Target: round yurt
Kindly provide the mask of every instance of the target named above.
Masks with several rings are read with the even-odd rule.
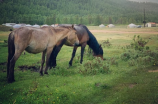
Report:
[[[32,25],[28,24],[27,23],[26,27],[32,27]]]
[[[113,28],[116,26],[112,24],[110,24],[106,27]]]
[[[100,27],[101,28],[105,27],[106,26],[102,24],[98,26]]]
[[[11,27],[13,26],[9,24],[7,24],[4,26]]]
[[[40,26],[38,25],[33,25],[32,27],[36,28],[40,28]]]
[[[45,27],[50,25],[45,24],[40,27]]]
[[[15,29],[22,27],[20,24],[16,24],[12,27]]]
[[[55,27],[55,25],[53,24],[50,26]]]
[[[138,27],[134,24],[132,23],[128,25],[128,28],[134,28]]]

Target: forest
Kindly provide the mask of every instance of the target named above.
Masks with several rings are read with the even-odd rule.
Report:
[[[141,2],[136,2],[125,0],[94,0],[26,0],[1,0],[0,3],[0,24],[7,23],[16,23],[37,24],[49,24],[47,25],[64,23],[67,24],[69,23],[74,24],[97,25],[102,24],[107,24],[111,23],[116,24],[125,24],[132,23],[139,24],[143,22],[144,18],[144,8],[145,10],[145,17],[147,22],[158,22],[158,15],[157,17],[158,11],[158,5],[157,3]]]

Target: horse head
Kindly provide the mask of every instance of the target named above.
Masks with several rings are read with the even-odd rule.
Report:
[[[70,26],[72,27],[68,27],[70,31],[68,33],[67,41],[72,44],[75,45],[79,45],[79,40],[77,36],[77,32],[75,28],[74,29],[74,25]]]
[[[95,54],[97,53],[93,53],[93,56],[98,57],[100,57],[103,61],[103,50],[100,44],[99,46],[99,53]]]

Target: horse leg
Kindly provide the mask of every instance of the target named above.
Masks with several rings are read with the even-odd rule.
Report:
[[[50,57],[51,62],[50,60],[50,70],[52,67],[55,68],[57,64],[56,63],[56,58],[63,45],[66,41],[66,39],[63,40],[57,43],[55,47],[54,47]]]
[[[86,43],[84,43],[83,45],[82,43],[81,50],[81,58],[80,62],[82,65],[83,60],[83,56],[86,45]]]
[[[19,57],[21,55],[22,51],[17,52],[16,50],[15,53],[13,57],[10,61],[9,71],[8,75],[9,73],[8,78],[8,82],[11,83],[15,81],[14,76],[14,69],[15,63]]]
[[[45,69],[44,74],[48,74],[47,70],[50,64],[50,56],[53,49],[54,48],[49,48],[48,50],[47,48],[46,59],[46,65]]]
[[[9,50],[8,55],[7,70],[7,79],[9,75],[10,62],[14,55],[14,50]]]
[[[58,49],[58,46],[55,46],[51,54],[50,59],[51,60],[50,63],[50,70],[52,67],[55,68],[57,64],[56,63],[56,59],[57,55],[59,52],[61,48],[59,47]]]
[[[44,76],[43,75],[43,66],[45,61],[45,57],[46,51],[47,50],[43,51],[42,56],[41,65],[39,73],[40,71],[40,75]]]
[[[72,63],[73,59],[75,56],[76,51],[78,47],[76,46],[74,46],[72,56],[70,61],[69,62],[69,66],[72,66]]]

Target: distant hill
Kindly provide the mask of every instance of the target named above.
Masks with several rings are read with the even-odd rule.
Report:
[[[35,24],[35,23],[40,24],[45,24],[66,23],[84,24],[89,25],[98,25],[102,23],[107,24],[112,23],[119,24],[138,23],[142,23],[143,19],[143,12],[145,7],[146,13],[146,21],[158,22],[158,4],[156,3],[141,3],[133,2],[126,0],[1,0],[0,5],[0,24],[8,22],[22,23]],[[156,0],[149,0],[152,1],[158,1]]]

